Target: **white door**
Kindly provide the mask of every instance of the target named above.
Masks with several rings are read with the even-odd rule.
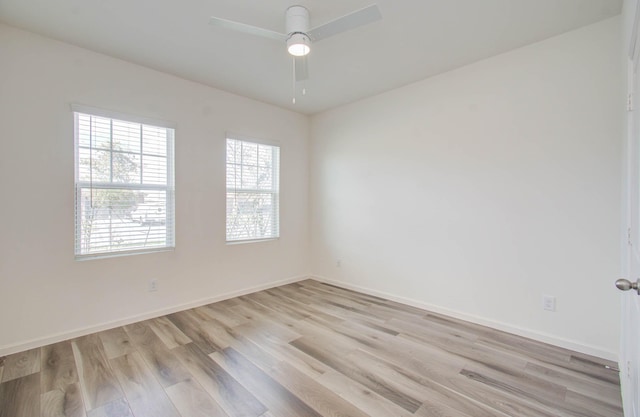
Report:
[[[634,6],[630,11],[634,16],[628,21],[633,23],[627,31],[629,56],[628,65],[628,85],[629,103],[627,123],[626,168],[626,199],[627,222],[628,227],[625,242],[627,248],[625,269],[629,280],[634,283],[640,279],[640,67],[640,1],[627,2]],[[622,328],[620,358],[620,371],[625,417],[640,417],[640,296],[634,288],[621,294],[622,300]]]
[[[622,328],[620,362],[620,371],[625,417],[640,417],[640,296],[635,289],[631,289],[622,294]],[[640,283],[640,111],[636,108],[630,114],[629,128],[628,159],[627,195],[628,201],[628,252],[627,256],[628,262],[627,270],[630,281]],[[635,97],[640,97],[637,90]]]

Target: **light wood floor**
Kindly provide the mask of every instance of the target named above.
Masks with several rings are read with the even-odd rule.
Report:
[[[465,417],[504,416],[622,416],[618,374],[612,363],[404,305],[308,280],[12,355],[0,359],[0,417],[132,417],[174,417],[251,416],[255,417],[354,416],[406,417],[411,416]]]

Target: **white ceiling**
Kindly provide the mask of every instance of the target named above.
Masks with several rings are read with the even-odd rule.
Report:
[[[235,0],[0,0],[0,21],[73,44],[231,92],[307,114],[311,114],[394,88],[619,14],[623,0]],[[384,20],[324,40],[314,45],[309,58],[310,79],[304,83],[308,94],[292,104],[292,63],[284,44],[207,25],[211,15],[284,32],[284,12],[289,5],[302,4],[310,10],[312,28],[377,1]]]

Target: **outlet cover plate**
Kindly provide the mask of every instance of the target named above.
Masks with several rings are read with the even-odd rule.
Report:
[[[544,310],[553,312],[556,311],[556,297],[547,295],[543,295],[542,301],[543,307]]]

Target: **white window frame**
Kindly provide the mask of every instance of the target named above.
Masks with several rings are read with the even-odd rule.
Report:
[[[225,140],[225,175],[226,193],[225,240],[227,244],[237,244],[258,242],[276,240],[280,238],[280,170],[281,148],[280,143],[250,138],[240,135],[227,132]],[[227,145],[229,140],[234,140],[244,144],[244,143],[266,147],[270,147],[273,153],[273,159],[271,178],[272,176],[272,187],[268,190],[255,188],[233,187],[229,187],[228,171],[229,157],[227,153]],[[228,204],[230,193],[248,193],[263,194],[271,196],[272,218],[275,223],[272,227],[272,234],[268,236],[234,237],[229,235],[229,231],[230,209]],[[241,163],[235,165],[244,165]]]
[[[175,124],[165,121],[130,115],[78,104],[71,104],[74,120],[74,153],[75,191],[74,195],[75,201],[75,238],[74,251],[76,260],[96,259],[164,251],[175,250]],[[167,129],[167,148],[166,152],[167,170],[167,184],[127,184],[111,182],[80,181],[78,114],[88,115]],[[166,244],[162,246],[141,247],[124,250],[113,250],[98,252],[82,253],[81,241],[82,225],[82,206],[81,189],[127,189],[145,191],[166,191],[165,221],[166,229]]]

